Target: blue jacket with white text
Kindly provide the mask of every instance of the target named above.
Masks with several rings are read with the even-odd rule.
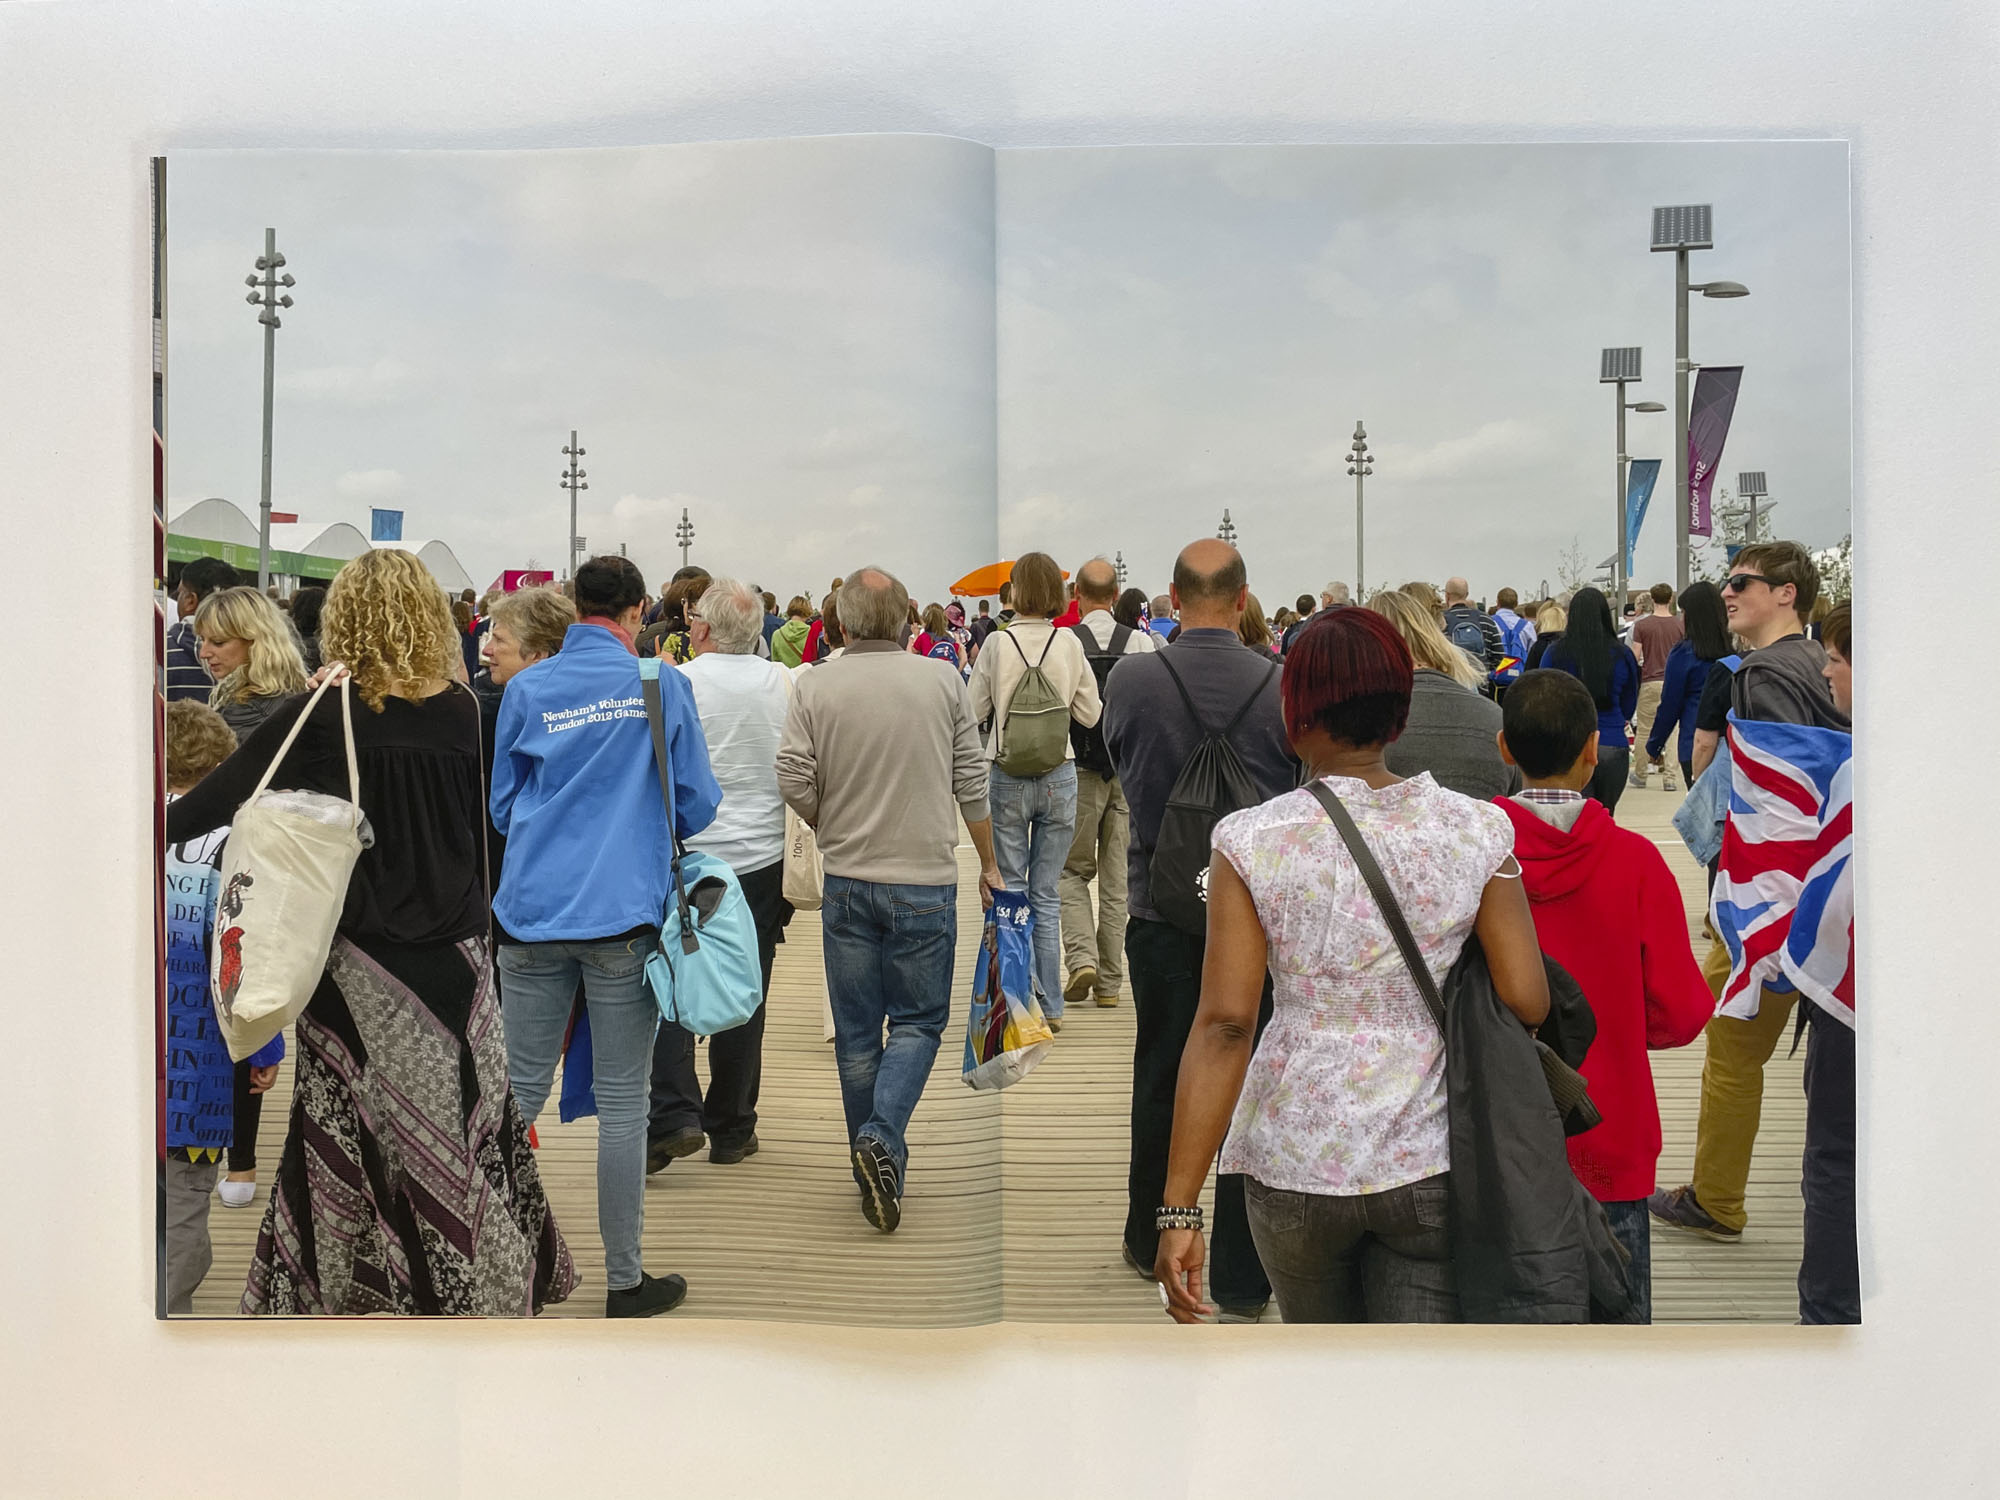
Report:
[[[671,838],[641,690],[639,661],[617,631],[590,622],[569,626],[560,653],[528,667],[507,683],[495,727],[490,806],[494,827],[508,842],[493,913],[507,932],[521,942],[588,941],[660,924],[671,885]],[[673,784],[676,833],[684,840],[710,825],[721,801],[690,685],[678,670],[660,672],[660,691]]]

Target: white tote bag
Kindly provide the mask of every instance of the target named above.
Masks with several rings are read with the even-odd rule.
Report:
[[[782,895],[787,902],[799,910],[819,910],[823,899],[823,872],[814,831],[787,805],[785,812],[785,844]],[[789,671],[785,679],[788,698],[794,689]]]
[[[254,791],[236,815],[221,859],[220,890],[211,958],[211,989],[225,1043],[233,1061],[241,1061],[267,1044],[306,1007],[322,976],[358,854],[372,840],[360,808],[349,682],[339,674],[350,797],[346,800],[311,791],[269,791],[269,782],[333,677],[322,683],[302,711]]]

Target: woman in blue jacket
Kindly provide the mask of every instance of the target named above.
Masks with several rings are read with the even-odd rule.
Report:
[[[1591,693],[1598,710],[1598,763],[1587,793],[1614,813],[1629,768],[1630,748],[1625,729],[1636,711],[1640,673],[1638,663],[1616,633],[1607,598],[1596,588],[1579,589],[1569,605],[1566,628],[1560,640],[1547,651],[1541,666],[1575,675]]]
[[[1720,591],[1710,582],[1696,581],[1680,594],[1679,605],[1685,629],[1685,638],[1672,649],[1666,667],[1661,701],[1646,748],[1649,757],[1658,757],[1668,738],[1678,728],[1677,755],[1685,785],[1691,789],[1694,783],[1692,763],[1696,713],[1711,664],[1730,654],[1730,636]]]

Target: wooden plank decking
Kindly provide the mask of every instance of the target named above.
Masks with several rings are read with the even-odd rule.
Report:
[[[847,1161],[832,1047],[822,1040],[818,915],[798,913],[778,954],[766,1039],[758,1154],[730,1168],[687,1157],[647,1182],[646,1267],[685,1274],[691,1293],[677,1317],[744,1318],[868,1325],[943,1326],[1008,1319],[1044,1322],[1158,1322],[1158,1294],[1120,1262],[1133,1013],[1129,994],[1116,1008],[1070,1007],[1065,1029],[1040,1069],[1003,1095],[973,1093],[958,1081],[965,1003],[980,923],[970,850],[963,850],[955,1018],[911,1128],[911,1170],[902,1228],[884,1237],[863,1221]],[[1751,1226],[1740,1245],[1722,1245],[1656,1226],[1652,1255],[1656,1322],[1795,1321],[1801,1214],[1798,1182],[1804,1119],[1799,1060],[1781,1050],[1767,1071],[1766,1104],[1748,1189]],[[595,1209],[595,1120],[557,1125],[551,1110],[540,1127],[542,1175],[584,1281],[554,1316],[600,1316],[604,1283]],[[1653,1058],[1664,1124],[1663,1186],[1686,1181],[1691,1170],[1702,1052],[1702,1044]],[[194,1300],[198,1315],[234,1312],[261,1214],[262,1197],[254,1208],[211,1210],[216,1264]],[[1681,882],[1699,951],[1704,879],[1667,822],[1679,799],[1654,789],[1624,797],[1618,820],[1657,840]],[[291,1094],[288,1062],[265,1107],[259,1146],[267,1185],[281,1150]]]

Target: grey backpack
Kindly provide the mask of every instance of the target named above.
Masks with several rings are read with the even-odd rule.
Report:
[[[1057,693],[1042,667],[1057,635],[1053,630],[1040,658],[1030,666],[1018,637],[1009,632],[1026,670],[1005,710],[996,765],[1010,776],[1025,778],[1041,776],[1061,765],[1067,757],[1070,721],[1068,701]]]

